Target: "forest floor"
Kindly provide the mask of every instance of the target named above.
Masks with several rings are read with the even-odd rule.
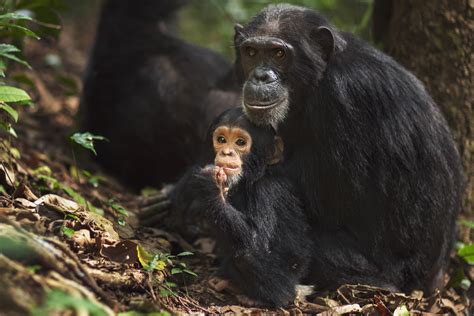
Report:
[[[136,214],[140,204],[147,200],[151,190],[146,190],[139,195],[123,187],[88,159],[80,159],[83,149],[72,146],[69,137],[76,130],[81,74],[84,64],[84,56],[59,47],[28,43],[26,54],[34,70],[17,73],[16,78],[35,100],[35,107],[23,108],[19,122],[15,127],[19,137],[0,140],[0,315],[71,315],[70,310],[77,315],[140,315],[152,312],[182,314],[243,314],[277,313],[282,314],[318,314],[377,313],[381,315],[436,314],[468,315],[473,291],[466,292],[466,282],[474,281],[474,268],[466,264],[453,254],[446,280],[452,287],[428,296],[418,291],[407,295],[362,285],[345,285],[331,293],[316,293],[305,300],[298,298],[292,306],[279,309],[251,308],[240,306],[232,294],[215,292],[206,283],[217,267],[213,240],[204,236],[192,244],[163,225],[156,228],[140,227]],[[461,242],[472,242],[472,228],[462,226],[459,235]],[[59,57],[63,64],[54,66],[54,56]]]

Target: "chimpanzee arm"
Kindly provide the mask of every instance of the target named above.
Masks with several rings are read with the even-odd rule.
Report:
[[[234,194],[234,199],[224,198],[220,193],[217,187],[215,192],[209,195],[213,199],[209,201],[207,209],[209,219],[215,224],[216,228],[228,242],[232,243],[237,249],[250,250],[255,247],[259,248],[268,246],[274,235],[277,223],[277,212],[280,208],[279,204],[281,199],[289,198],[288,192],[272,179],[262,179],[249,188]],[[236,194],[244,194],[244,198],[238,200],[246,200],[245,204],[234,203]],[[279,194],[284,195],[279,198]]]

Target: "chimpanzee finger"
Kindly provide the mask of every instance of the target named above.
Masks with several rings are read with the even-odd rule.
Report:
[[[144,197],[140,198],[139,203],[141,207],[144,207],[153,205],[161,202],[167,199],[170,193],[174,188],[175,184],[166,184],[160,191],[153,195],[149,197]]]
[[[170,200],[165,200],[155,204],[141,208],[138,215],[139,219],[145,219],[154,216],[154,215],[163,213],[169,209],[172,204]]]
[[[166,192],[160,191],[160,192],[152,196],[146,197],[141,198],[139,201],[140,206],[143,207],[154,205],[168,199],[168,196]]]
[[[163,219],[167,217],[168,216],[168,212],[164,211],[160,211],[162,212],[155,213],[151,216],[146,218],[140,218],[140,224],[143,226],[148,226],[150,227],[155,226],[159,223],[163,221]]]

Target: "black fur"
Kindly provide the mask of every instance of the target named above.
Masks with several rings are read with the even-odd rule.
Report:
[[[238,94],[234,86],[231,66],[223,57],[208,50],[188,44],[170,34],[167,23],[184,1],[168,0],[139,0],[108,0],[103,6],[95,42],[84,81],[84,87],[81,103],[82,129],[107,137],[111,141],[97,144],[99,162],[128,185],[138,187],[173,181],[195,160],[203,144],[206,130],[212,120],[224,109],[238,104]]]
[[[293,187],[287,179],[281,176],[275,166],[267,166],[267,158],[274,149],[274,133],[270,128],[252,126],[239,108],[225,111],[214,123],[210,133],[219,125],[239,126],[250,133],[253,142],[251,153],[244,158],[243,176],[235,186],[231,187],[225,200],[222,199],[220,189],[216,184],[214,169],[210,167],[204,168],[194,167],[178,184],[172,195],[172,200],[177,207],[195,211],[203,211],[200,215],[209,223],[219,245],[224,259],[220,275],[228,279],[246,295],[266,305],[281,306],[292,302],[295,297],[295,287],[306,273],[312,247],[308,234],[308,226],[300,201],[296,196]]]
[[[239,46],[242,40],[257,36],[271,36],[280,38],[294,46],[295,55],[288,70],[281,75],[289,90],[289,113],[277,129],[285,144],[285,170],[300,192],[307,211],[311,216],[312,233],[315,244],[309,280],[320,288],[334,288],[345,283],[366,283],[406,291],[418,288],[429,290],[441,285],[440,280],[453,243],[455,224],[463,190],[463,179],[460,159],[445,119],[419,80],[391,58],[350,34],[338,31],[323,17],[313,10],[287,5],[268,6],[236,34],[236,72],[243,84],[246,79],[242,67]],[[314,36],[314,31],[323,25],[333,33],[334,44],[330,50]]]

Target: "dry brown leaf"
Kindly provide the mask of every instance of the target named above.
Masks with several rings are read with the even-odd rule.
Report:
[[[100,254],[105,257],[112,261],[122,263],[133,264],[138,262],[137,243],[132,241],[126,240],[110,245],[103,245],[100,250]]]

